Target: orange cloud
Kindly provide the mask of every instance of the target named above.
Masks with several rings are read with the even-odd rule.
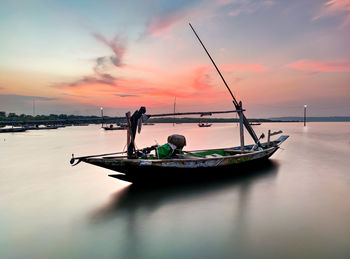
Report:
[[[219,67],[226,71],[233,71],[246,70],[256,72],[262,72],[267,70],[268,69],[264,66],[258,63],[254,64],[242,64],[224,65]]]
[[[166,103],[176,97],[191,105],[194,99],[199,103],[204,104],[216,103],[228,97],[225,88],[220,85],[220,79],[216,73],[215,69],[209,65],[196,65],[175,70],[165,71],[164,69],[154,65],[147,67],[143,65],[127,65],[120,68],[120,72],[124,75],[117,78],[102,77],[97,72],[94,76],[86,77],[74,81],[56,85],[65,93],[66,98],[73,99],[77,102],[90,104],[99,103],[103,105],[114,107],[128,106],[133,104],[144,103],[151,107]],[[240,71],[261,72],[267,70],[264,66],[258,63],[250,64],[229,64],[221,66],[219,70],[226,71]],[[135,74],[140,78],[133,78]]]
[[[298,61],[288,65],[286,66],[297,70],[298,70],[310,72],[349,72],[350,70],[350,61],[322,61],[304,60],[300,60]]]

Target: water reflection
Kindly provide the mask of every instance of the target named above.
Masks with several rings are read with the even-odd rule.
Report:
[[[120,215],[124,215],[125,211],[131,217],[141,209],[143,213],[152,211],[164,205],[175,203],[179,201],[195,200],[212,193],[229,188],[235,188],[239,195],[239,200],[238,204],[240,213],[244,213],[244,207],[249,195],[251,187],[259,182],[273,179],[277,175],[279,164],[271,159],[252,167],[249,167],[249,171],[238,175],[227,176],[198,183],[179,184],[168,186],[150,186],[129,185],[111,195],[110,201],[105,205],[92,212],[91,217],[93,223],[97,223],[112,219]]]

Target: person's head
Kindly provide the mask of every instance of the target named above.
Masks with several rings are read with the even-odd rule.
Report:
[[[143,106],[141,106],[139,110],[140,113],[142,114],[146,113],[146,108]]]

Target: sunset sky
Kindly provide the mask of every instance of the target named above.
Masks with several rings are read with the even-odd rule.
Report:
[[[86,0],[2,0],[0,10],[0,111],[32,114],[34,98],[37,114],[61,113],[86,115],[99,113],[100,107],[104,107],[105,115],[119,116],[142,105],[147,107],[149,112],[171,112],[175,96],[178,112],[233,109],[231,98],[188,24],[191,22],[222,72],[237,99],[242,101],[249,117],[301,116],[304,103],[309,105],[309,116],[350,116],[350,0],[310,0],[306,1],[250,0],[191,0],[170,1],[152,0],[136,1],[102,0],[98,1]]]

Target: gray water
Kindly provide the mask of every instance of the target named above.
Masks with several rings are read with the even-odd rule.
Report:
[[[85,155],[121,151],[126,143],[125,131],[104,131],[97,125],[85,127],[70,127],[53,130],[0,134],[0,258],[350,258],[350,123],[310,123],[304,128],[301,123],[267,123],[255,127],[258,134],[272,130],[282,130],[290,137],[272,157],[270,163],[243,176],[194,185],[147,189],[134,188],[131,184],[106,176],[113,171],[82,163],[75,167],[69,165],[70,154]],[[235,124],[215,124],[209,128],[200,128],[193,124],[160,124],[152,126],[144,126],[141,133],[136,139],[138,147],[165,143],[168,135],[179,132],[187,137],[187,150],[239,145],[238,128]]]

